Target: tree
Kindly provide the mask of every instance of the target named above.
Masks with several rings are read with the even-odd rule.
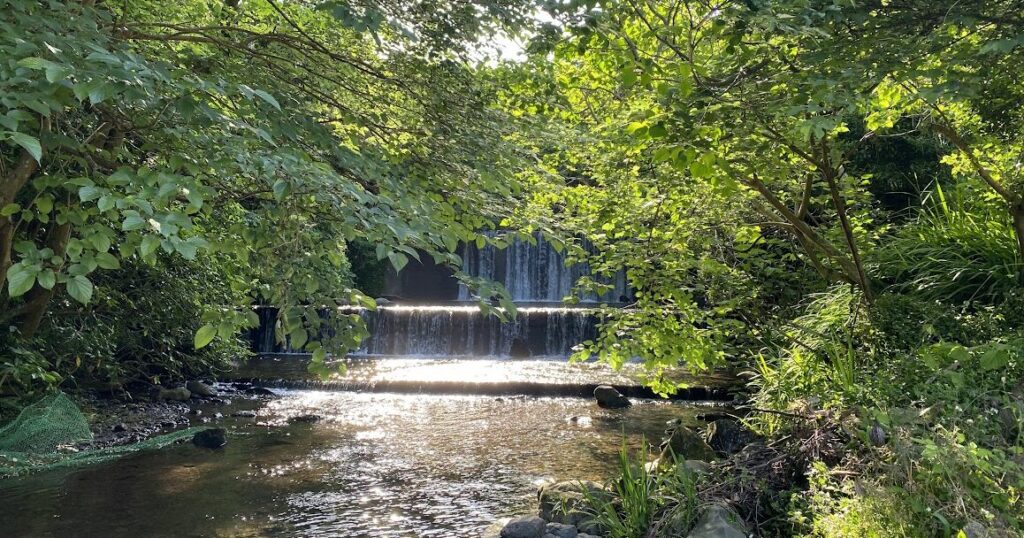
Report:
[[[300,348],[323,323],[316,311],[336,301],[373,305],[355,289],[326,289],[323,274],[342,267],[345,241],[359,238],[376,244],[376,255],[399,268],[422,251],[445,263],[455,263],[457,242],[474,238],[482,224],[498,218],[516,187],[511,172],[518,156],[501,140],[509,125],[489,104],[489,90],[476,79],[465,48],[479,34],[500,27],[515,29],[524,19],[524,7],[517,2],[443,3],[279,3],[274,0],[226,3],[137,1],[122,3],[2,1],[0,145],[0,285],[0,323],[13,324],[25,338],[34,334],[53,294],[60,289],[83,304],[92,298],[92,271],[116,268],[127,258],[155,263],[157,249],[191,259],[207,251],[232,256],[249,269],[250,298],[281,306],[281,332]],[[256,321],[249,305],[212,305],[196,338],[197,347]],[[321,362],[328,347],[341,351],[359,344],[359,317],[328,316],[339,329],[331,339],[306,345]]]

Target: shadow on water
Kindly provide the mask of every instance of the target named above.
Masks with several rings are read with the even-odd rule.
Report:
[[[671,418],[693,421],[700,408],[688,403],[641,401],[628,410],[600,410],[589,400],[565,398],[415,395],[297,390],[260,405],[256,419],[223,419],[230,432],[228,446],[213,452],[183,445],[71,471],[52,472],[0,482],[0,527],[4,536],[106,537],[119,536],[473,536],[497,518],[534,510],[536,484],[549,479],[606,478],[624,439],[636,449],[644,436],[656,440]],[[313,413],[323,418],[315,424],[288,424],[288,418]]]

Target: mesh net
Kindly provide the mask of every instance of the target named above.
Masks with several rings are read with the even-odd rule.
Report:
[[[151,438],[145,441],[128,445],[86,450],[76,450],[74,444],[91,441],[93,437],[86,419],[74,402],[63,393],[54,393],[23,409],[16,419],[0,429],[0,477],[18,475],[41,470],[100,462],[144,450],[160,448],[190,437],[201,428],[191,428]]]

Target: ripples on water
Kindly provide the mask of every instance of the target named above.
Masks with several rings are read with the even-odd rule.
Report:
[[[376,394],[344,392],[290,391],[260,408],[258,419],[224,419],[232,432],[226,449],[214,452],[183,445],[72,471],[54,472],[0,482],[0,536],[290,536],[335,537],[475,536],[497,518],[534,511],[536,484],[548,479],[607,478],[624,437],[632,447],[639,447],[641,437],[658,438],[671,418],[692,420],[697,408],[683,403],[644,402],[622,411],[602,410],[584,399]],[[319,423],[287,425],[287,417],[316,413],[323,418]]]

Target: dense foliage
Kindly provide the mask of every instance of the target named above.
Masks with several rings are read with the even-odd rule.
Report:
[[[9,327],[0,343],[0,394],[71,382],[123,383],[213,371],[243,353],[232,340],[255,320],[252,305],[280,305],[280,336],[314,354],[315,364],[355,346],[364,331],[357,316],[318,316],[325,305],[372,305],[387,263],[398,269],[422,254],[458,268],[458,244],[505,241],[496,228],[529,238],[537,231],[594,270],[577,285],[600,293],[606,278],[625,270],[636,299],[628,308],[607,308],[599,337],[578,352],[617,365],[640,359],[656,391],[676,390],[675,368],[737,367],[751,376],[752,425],[766,435],[794,436],[814,425],[844,433],[842,454],[810,460],[794,482],[744,514],[764,534],[927,536],[979,532],[1011,536],[1024,532],[1024,169],[1024,2],[1017,0],[765,0],[369,1],[0,1],[0,326]],[[673,506],[692,522],[693,481],[653,484],[642,467],[624,460],[618,500],[598,508],[622,536],[640,536],[657,512]],[[479,63],[480,42],[537,24],[523,61]],[[468,278],[490,312],[515,310],[499,285]]]
[[[54,299],[88,305],[113,296],[95,290],[103,271],[124,271],[114,278],[176,279],[179,260],[218,264],[231,281],[230,294],[210,294],[189,313],[204,322],[195,334],[194,347],[201,349],[217,337],[227,340],[256,321],[251,304],[281,305],[280,333],[322,361],[328,350],[342,353],[359,342],[359,317],[335,316],[321,320],[316,309],[339,303],[373,304],[346,279],[345,243],[357,239],[374,245],[374,255],[399,268],[422,253],[451,264],[458,241],[473,240],[482,225],[499,217],[516,185],[511,174],[516,158],[501,136],[511,125],[488,103],[491,90],[465,59],[468,45],[484,30],[519,26],[525,8],[515,2],[403,4],[236,2],[145,2],[113,3],[6,0],[0,4],[0,179],[0,319],[13,349],[25,347],[17,341],[35,337]],[[322,322],[336,324],[335,337],[307,343],[309,333],[320,332]],[[189,293],[204,294],[208,283],[196,282]],[[145,276],[134,271],[144,266],[158,268]],[[130,302],[113,305],[131,313]]]

